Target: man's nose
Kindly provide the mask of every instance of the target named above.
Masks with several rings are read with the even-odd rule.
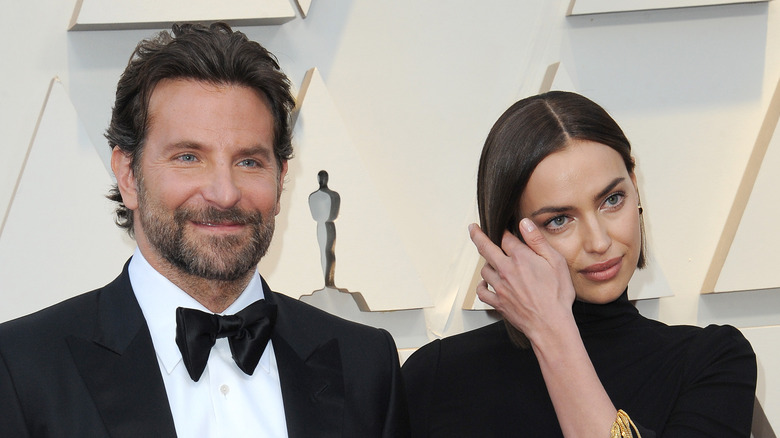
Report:
[[[231,208],[236,205],[241,197],[241,191],[236,183],[232,166],[221,164],[223,165],[216,165],[210,170],[206,181],[202,190],[202,194],[205,200],[217,207],[223,209]]]

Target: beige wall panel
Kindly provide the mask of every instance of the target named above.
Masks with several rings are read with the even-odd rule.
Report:
[[[312,0],[295,0],[295,1],[302,16],[304,18],[308,15],[312,2]]]
[[[571,0],[570,8],[567,15],[582,15],[604,13],[622,12],[648,10],[680,8],[745,3],[754,3],[762,0]]]
[[[294,128],[295,158],[291,160],[281,201],[282,210],[277,220],[277,229],[269,252],[259,265],[259,270],[275,290],[297,297],[324,288],[324,282],[315,222],[308,204],[308,196],[319,188],[317,174],[322,169],[329,173],[329,188],[339,193],[341,198],[341,208],[335,223],[336,230],[335,253],[335,283],[337,287],[361,293],[371,310],[396,310],[429,307],[432,303],[385,207],[357,151],[318,71],[313,68],[305,78],[298,101],[300,107]]]
[[[777,219],[775,211],[780,200],[778,193],[780,186],[780,131],[777,127],[780,116],[780,81],[778,83],[773,100],[770,105],[735,200],[704,286],[703,292],[720,292],[780,288],[780,270],[778,266],[777,250],[780,246],[780,234],[777,230]],[[711,283],[717,274],[717,281],[712,289]],[[722,268],[717,272],[718,262],[722,263]]]
[[[78,0],[70,26],[70,30],[97,30],[136,29],[169,27],[171,23],[185,21],[205,21],[224,20],[236,25],[280,24],[295,18],[295,13],[289,0],[264,0],[260,1],[244,0],[228,0],[219,2],[199,0]]]
[[[104,197],[113,182],[89,140],[61,83],[55,79],[52,83],[27,159],[0,235],[0,294],[15,304],[0,306],[0,322],[26,314],[80,293],[102,286],[113,279],[132,252],[134,245],[112,222],[113,204]]]

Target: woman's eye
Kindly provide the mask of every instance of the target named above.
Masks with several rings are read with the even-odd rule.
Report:
[[[571,220],[567,217],[562,215],[560,216],[556,216],[545,222],[545,227],[549,230],[555,230],[563,227]]]
[[[625,196],[623,194],[619,193],[614,193],[606,198],[604,202],[605,206],[608,207],[613,207],[617,206],[621,204]]]

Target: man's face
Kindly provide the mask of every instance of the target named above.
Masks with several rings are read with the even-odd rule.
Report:
[[[279,170],[273,151],[273,118],[264,99],[251,89],[241,86],[209,83],[191,80],[166,80],[159,83],[154,90],[149,103],[149,126],[137,173],[129,175],[135,186],[122,193],[124,202],[135,214],[135,233],[139,248],[152,265],[163,273],[170,267],[187,274],[210,280],[235,281],[253,270],[270,245],[283,181],[287,168],[286,161]],[[123,185],[122,176],[116,173],[121,190]],[[127,157],[123,165],[130,166]]]

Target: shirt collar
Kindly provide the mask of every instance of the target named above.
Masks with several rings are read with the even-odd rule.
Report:
[[[209,313],[213,313],[153,268],[144,257],[137,247],[128,267],[128,273],[133,290],[148,326],[156,353],[169,375],[182,360],[181,352],[175,342],[176,332],[176,308],[181,307],[196,309]],[[235,301],[221,315],[228,315],[234,314],[256,301],[264,298],[263,286],[259,274],[255,271],[248,285]],[[270,372],[270,359],[268,354],[262,355],[259,365],[266,372]]]

